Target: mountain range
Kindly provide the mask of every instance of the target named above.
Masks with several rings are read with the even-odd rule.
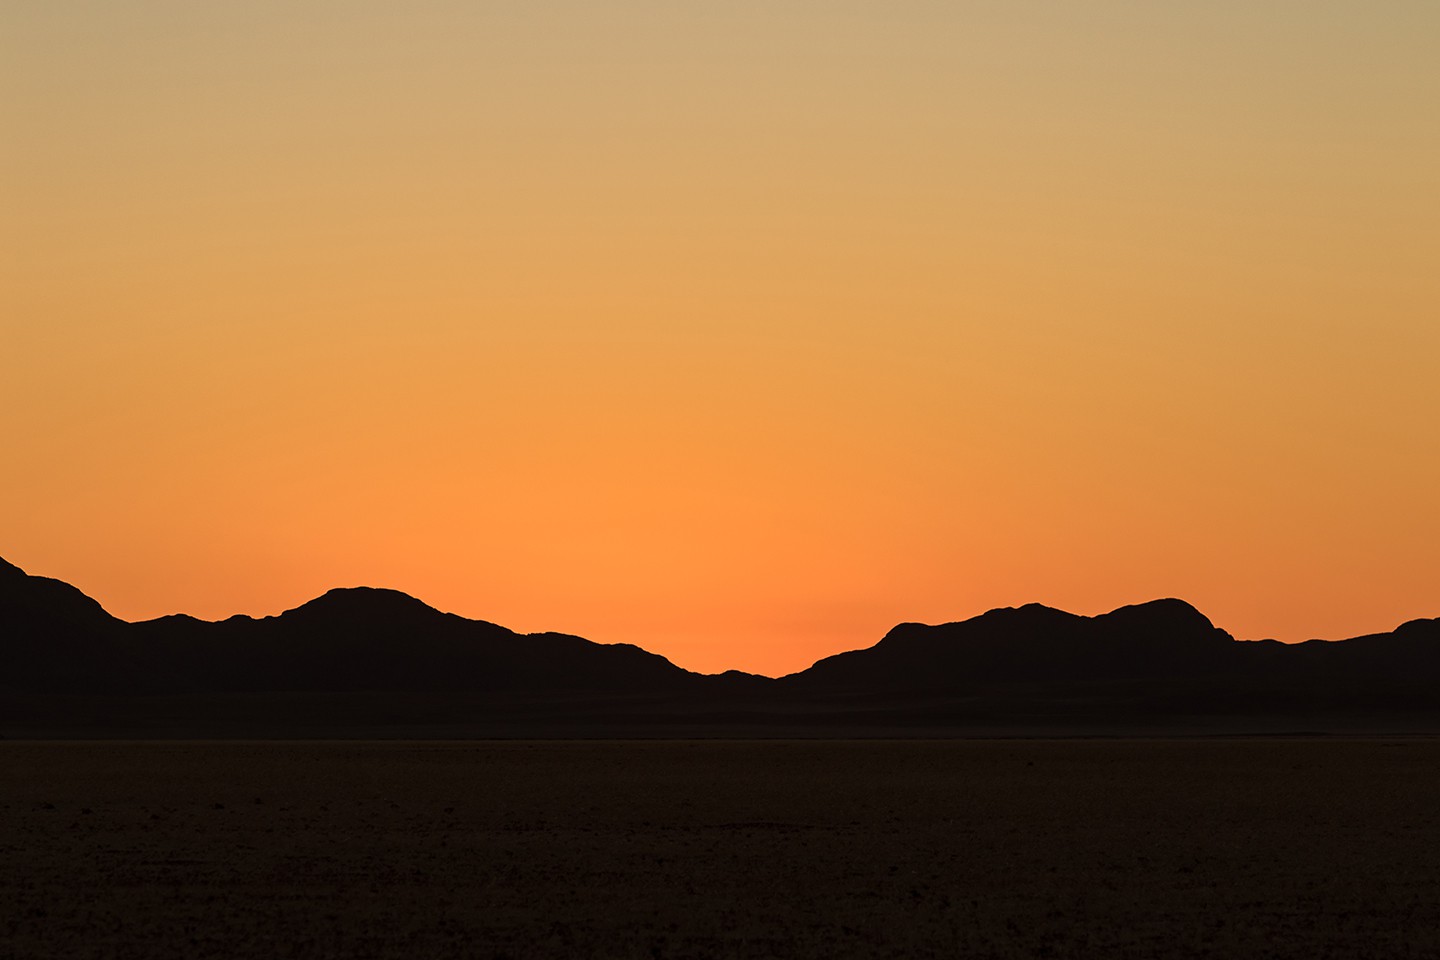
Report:
[[[1386,634],[1297,644],[1236,640],[1183,600],[1160,599],[1089,618],[1032,603],[942,625],[900,624],[873,646],[824,658],[805,670],[776,680],[738,672],[698,675],[631,644],[600,644],[562,633],[518,634],[496,624],[443,613],[402,592],[364,587],[335,590],[278,616],[208,622],[180,615],[133,623],[120,620],[69,583],[34,576],[0,559],[0,734],[27,736],[868,736],[1135,733],[1440,732],[1440,619],[1411,621]]]

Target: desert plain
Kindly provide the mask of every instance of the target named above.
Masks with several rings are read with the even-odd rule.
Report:
[[[1267,738],[845,741],[0,742],[0,958],[144,958],[744,958],[1395,958],[1440,956],[1440,739]]]

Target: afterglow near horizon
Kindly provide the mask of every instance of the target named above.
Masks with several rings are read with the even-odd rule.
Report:
[[[1087,614],[1161,596],[1181,596],[1241,638],[1349,637],[1439,613],[1440,123],[1440,6],[1427,2],[1002,3],[998,2],[478,3],[22,3],[0,12],[0,334],[0,557],[83,588],[119,616],[273,614],[338,585],[393,586],[441,608],[526,631],[557,630],[646,647],[692,669],[783,673],[875,640],[897,621],[949,621],[1033,600]]]

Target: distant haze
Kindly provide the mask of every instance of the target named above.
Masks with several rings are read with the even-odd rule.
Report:
[[[393,586],[467,617],[642,646],[690,669],[788,673],[836,651],[866,646],[900,620],[945,621],[1035,600],[1090,615],[1154,596],[1184,596],[1240,638],[1349,637],[1440,613],[1440,441],[1440,123],[1440,6],[1429,0],[1168,3],[812,2],[183,3],[14,0],[0,22],[0,556],[79,585],[118,616],[274,614],[340,584]]]

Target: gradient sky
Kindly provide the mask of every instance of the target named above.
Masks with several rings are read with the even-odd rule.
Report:
[[[1295,640],[1373,632],[1440,611],[1440,12],[1435,0],[1210,0],[1204,3],[886,0],[250,2],[6,0],[0,27],[0,557],[80,586],[119,616],[274,614],[336,585],[391,585],[457,614],[638,644],[694,669],[789,673],[824,655],[872,643],[898,620],[948,621],[1033,600],[1088,614],[1160,596],[1183,596],[1239,637]]]

